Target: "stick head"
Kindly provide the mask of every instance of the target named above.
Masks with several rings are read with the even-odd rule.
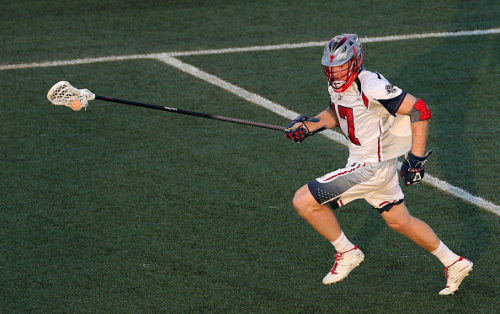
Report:
[[[96,96],[87,89],[78,89],[72,86],[69,82],[65,81],[61,81],[57,83],[48,91],[47,98],[52,104],[57,105],[63,105],[77,111],[88,106],[88,101],[94,99]]]

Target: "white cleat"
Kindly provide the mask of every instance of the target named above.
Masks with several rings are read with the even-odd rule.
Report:
[[[338,282],[342,280],[347,277],[350,272],[362,262],[364,261],[364,255],[362,251],[356,246],[354,248],[345,252],[335,254],[335,262],[332,268],[328,274],[323,278],[323,284],[328,285]]]
[[[473,263],[467,259],[460,257],[459,259],[449,266],[445,267],[445,275],[447,279],[446,287],[439,292],[440,295],[447,295],[454,294],[458,289],[461,283],[464,279],[472,271],[473,267]]]

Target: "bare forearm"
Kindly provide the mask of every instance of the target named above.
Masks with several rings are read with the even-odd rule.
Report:
[[[328,109],[324,111],[323,111],[314,117],[300,122],[304,125],[310,133],[319,132],[325,129],[327,129],[332,128],[336,126],[336,120],[331,112],[330,113]],[[312,121],[310,120],[315,120],[317,119],[319,121]]]
[[[425,151],[427,138],[428,128],[428,120],[423,121],[415,122],[411,124],[412,132],[412,146],[411,151],[414,155],[419,156],[425,156]]]
[[[416,112],[416,117],[411,118],[412,120],[411,126],[412,136],[412,142],[411,153],[417,156],[424,156],[425,154],[426,145],[428,130],[428,125],[430,116],[430,112],[422,101],[419,104],[417,98],[410,94],[407,94],[400,107],[397,112],[399,114],[403,114],[412,116]],[[414,106],[418,105],[423,103],[423,108],[419,106],[419,110],[427,109],[428,113],[428,116],[421,111],[414,110]]]
[[[333,128],[337,125],[337,121],[333,115],[329,110],[321,111],[318,115],[314,116],[319,119],[319,122],[313,123],[307,123],[307,125],[310,131],[314,131],[322,127],[324,127],[327,129]]]

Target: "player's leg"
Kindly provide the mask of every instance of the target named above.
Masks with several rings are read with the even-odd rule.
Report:
[[[373,171],[364,168],[364,165],[358,164],[354,164],[342,169],[339,169],[313,181],[299,189],[296,193],[293,200],[293,204],[299,215],[303,218],[319,233],[324,237],[331,242],[337,252],[334,265],[330,271],[323,280],[323,284],[329,284],[337,282],[343,279],[356,267],[364,260],[364,255],[359,248],[349,241],[341,229],[335,215],[327,204],[328,202],[333,209],[357,198],[361,198],[365,191],[358,191],[356,187],[371,177]],[[347,198],[343,197],[344,193],[349,190],[350,194]]]
[[[423,221],[410,215],[403,201],[402,203],[393,206],[389,211],[385,211],[381,214],[387,225],[393,229],[406,236],[425,249],[431,252],[437,249],[440,243],[439,239],[431,228]]]
[[[442,262],[445,267],[445,275],[447,279],[446,287],[440,291],[440,295],[447,295],[452,294],[456,291],[463,280],[472,270],[473,264],[472,262],[456,254],[452,251],[439,239],[430,226],[421,220],[410,215],[403,201],[402,203],[393,206],[389,211],[385,211],[381,214],[388,226],[406,236],[413,241],[436,256]]]
[[[323,284],[331,284],[342,280],[356,267],[364,260],[364,255],[360,249],[349,241],[341,229],[335,215],[327,205],[320,204],[312,194],[307,184],[298,190],[295,195],[293,200],[293,204],[299,215],[303,218],[319,233],[328,240],[329,240],[336,250],[335,258],[335,262],[332,268],[323,279]]]
[[[333,242],[339,238],[342,232],[342,231],[336,217],[329,207],[318,203],[311,193],[307,185],[305,185],[296,192],[293,200],[293,204],[298,214],[303,218],[319,233],[329,241]]]
[[[376,175],[387,179],[386,184],[378,187],[378,189],[366,199],[367,201],[378,209],[388,226],[406,236],[413,241],[436,256],[444,264],[447,283],[445,289],[441,290],[440,295],[452,294],[457,290],[459,285],[472,269],[472,262],[454,253],[439,239],[430,226],[421,220],[411,215],[408,210],[403,201],[404,195],[399,184],[399,179],[396,164],[396,159],[385,162],[385,167],[381,167]]]
[[[355,163],[340,169],[338,169],[312,181],[302,187],[296,192],[293,200],[293,204],[299,215],[309,222],[314,229],[331,242],[333,242],[341,236],[342,231],[334,214],[326,204],[331,204],[332,208],[336,208],[348,202],[357,198],[362,198],[365,191],[358,191],[357,187],[372,177],[374,171],[366,168],[364,164]],[[343,203],[341,199],[346,191],[350,192],[349,198]]]
[[[377,208],[388,226],[406,236],[425,249],[431,252],[437,249],[440,243],[439,239],[431,228],[426,223],[419,219],[411,216],[403,200],[404,195],[399,184],[399,179],[397,169],[397,159],[385,161],[383,166],[377,171],[376,175],[381,178],[385,178],[385,184],[378,186],[372,195],[366,199],[371,204]]]

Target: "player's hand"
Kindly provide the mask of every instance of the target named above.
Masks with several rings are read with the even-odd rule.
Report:
[[[425,172],[426,163],[429,156],[433,152],[431,149],[426,155],[422,157],[413,155],[410,151],[405,155],[401,167],[400,174],[404,181],[406,186],[419,182],[423,179]]]
[[[310,118],[304,115],[301,115],[290,122],[288,129],[290,130],[285,132],[285,137],[293,140],[297,143],[301,143],[308,136],[312,135],[325,129],[326,128],[322,127],[312,133],[304,122],[315,122],[313,123],[319,122],[319,118]]]

